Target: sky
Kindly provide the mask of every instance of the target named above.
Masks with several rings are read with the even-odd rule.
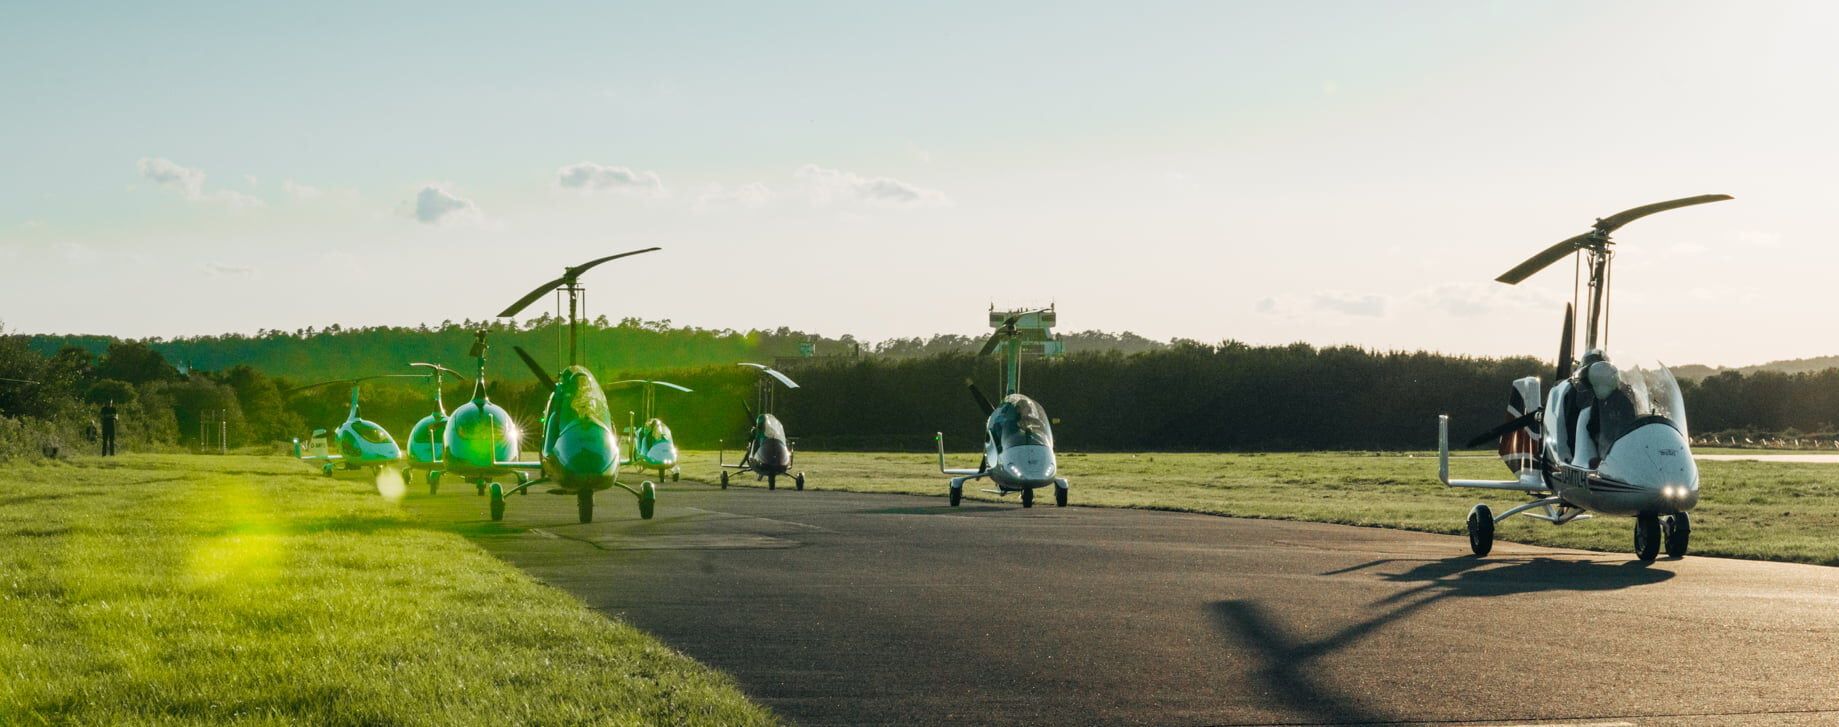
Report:
[[[788,327],[867,340],[986,331],[986,308],[1055,303],[1062,330],[1128,330],[1157,339],[1333,344],[1485,355],[1553,355],[1573,277],[1564,263],[1516,287],[1491,282],[1521,260],[1628,206],[1717,192],[1737,199],[1648,217],[1618,232],[1610,351],[1621,360],[1734,365],[1839,353],[1829,322],[1838,246],[1839,5],[1795,2],[1447,2],[432,3],[12,4],[0,11],[0,320],[9,331],[160,336],[486,319],[570,263],[655,244],[664,251],[612,263],[588,274],[591,313],[721,329]]]

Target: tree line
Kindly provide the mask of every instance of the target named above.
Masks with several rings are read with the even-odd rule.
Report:
[[[1180,340],[1143,346],[1133,335],[1086,334],[1085,344],[1051,359],[1031,359],[1023,365],[1023,390],[1047,408],[1062,449],[1096,451],[1396,450],[1434,447],[1436,415],[1450,413],[1457,440],[1504,420],[1510,381],[1526,375],[1550,376],[1550,364],[1530,358],[1486,358],[1306,345],[1255,346],[1233,341],[1211,344]],[[297,387],[341,375],[408,372],[409,360],[436,360],[470,375],[474,366],[463,357],[473,335],[462,323],[427,330],[392,328],[215,338],[209,356],[158,341],[64,341],[47,354],[48,337],[0,336],[0,377],[39,382],[0,385],[0,454],[27,454],[55,446],[82,448],[91,441],[98,407],[113,400],[122,414],[122,447],[127,450],[177,449],[201,446],[200,422],[226,420],[229,447],[277,445],[319,428],[332,429],[345,418],[349,392],[344,386]],[[850,355],[796,356],[797,344],[813,340],[795,331],[737,334],[628,322],[595,328],[598,335],[674,341],[668,352],[638,351],[599,356],[595,367],[618,419],[639,411],[640,388],[611,384],[626,378],[661,378],[696,390],[689,394],[658,390],[660,413],[686,447],[713,448],[744,436],[757,378],[735,360],[775,360],[802,388],[776,391],[777,412],[800,446],[813,449],[929,451],[935,431],[960,452],[980,444],[982,417],[965,385],[968,378],[994,398],[1001,384],[996,360],[973,355],[978,338],[942,336],[856,350],[848,339],[821,339],[850,347]],[[1839,426],[1839,369],[1797,373],[1727,371],[1682,384],[1693,433],[1833,437]],[[538,325],[493,329],[488,394],[534,432],[546,396],[504,340],[532,343],[539,358],[550,352],[539,344],[555,330]],[[419,379],[369,381],[362,388],[362,412],[400,437],[433,408],[432,384]],[[442,393],[449,410],[472,395],[470,383],[449,379]],[[339,354],[361,359],[321,372],[304,363]],[[237,350],[247,350],[262,365],[233,359]],[[182,367],[168,351],[190,354]]]

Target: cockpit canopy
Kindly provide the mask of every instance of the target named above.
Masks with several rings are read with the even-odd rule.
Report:
[[[392,441],[387,432],[378,425],[362,419],[351,422],[351,430],[363,439],[374,444],[380,444]]]
[[[996,407],[987,421],[992,440],[997,443],[999,451],[1012,447],[1030,445],[1053,446],[1053,436],[1050,424],[1043,408],[1035,401],[1020,394],[1010,394]]]
[[[759,417],[758,427],[759,435],[767,440],[786,441],[787,437],[780,421],[773,414],[764,414]]]
[[[1684,436],[1689,436],[1683,397],[1677,379],[1663,366],[1654,364],[1646,366],[1629,366],[1618,369],[1619,387],[1609,398],[1602,402],[1603,410],[1599,430],[1604,440],[1613,442],[1642,425],[1655,422],[1664,422],[1675,428]]]

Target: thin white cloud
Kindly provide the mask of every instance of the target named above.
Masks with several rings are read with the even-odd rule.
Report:
[[[562,188],[589,191],[612,191],[662,196],[666,192],[660,177],[655,172],[634,170],[627,167],[605,165],[584,161],[559,168],[557,175],[557,184]]]
[[[765,185],[755,182],[736,186],[732,188],[717,184],[706,187],[696,200],[696,208],[701,209],[732,206],[754,209],[762,208],[771,201],[774,195],[771,189]]]
[[[431,183],[423,186],[417,193],[413,203],[413,215],[418,222],[431,225],[446,224],[466,220],[476,220],[479,216],[479,210],[472,201],[460,197],[446,190],[444,185]]]
[[[324,195],[324,191],[316,187],[298,183],[291,179],[286,179],[282,185],[282,190],[288,197],[296,201],[308,201],[320,198]]]
[[[813,204],[823,206],[838,202],[858,202],[882,206],[909,207],[948,206],[950,199],[942,192],[924,188],[896,179],[885,177],[867,177],[843,170],[827,168],[812,164],[805,164],[796,170],[795,177],[803,182]]]
[[[1366,318],[1385,318],[1392,302],[1386,295],[1362,294],[1330,290],[1295,296],[1269,297],[1259,300],[1253,309],[1260,314],[1289,318],[1330,314],[1349,317]]]
[[[1561,317],[1558,311],[1565,301],[1558,296],[1540,288],[1510,286],[1498,283],[1463,282],[1438,285],[1413,292],[1406,299],[1410,305],[1460,318],[1469,318],[1504,312],[1526,313],[1530,314],[1551,313],[1554,318]]]
[[[164,158],[145,157],[137,161],[137,170],[142,177],[162,187],[178,190],[184,198],[191,201],[217,203],[236,208],[260,207],[265,205],[260,199],[244,193],[222,189],[211,192],[204,190],[206,174],[201,170],[184,166]]]
[[[245,277],[253,275],[256,271],[254,267],[229,265],[215,262],[205,263],[205,271],[213,277]]]

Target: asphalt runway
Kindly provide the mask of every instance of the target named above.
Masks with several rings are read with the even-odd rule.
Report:
[[[491,553],[737,678],[748,694],[799,724],[1485,724],[1694,725],[1839,723],[1839,569],[1692,557],[1642,566],[1628,556],[1500,544],[1487,560],[1467,556],[1466,539],[1398,531],[1143,511],[969,503],[955,510],[937,498],[671,484],[661,489],[657,519],[640,521],[631,498],[617,491],[599,496],[599,523],[576,524],[572,498],[537,494],[512,498],[503,529],[463,528]],[[483,519],[484,501],[463,486],[409,498],[408,507],[454,522]]]

